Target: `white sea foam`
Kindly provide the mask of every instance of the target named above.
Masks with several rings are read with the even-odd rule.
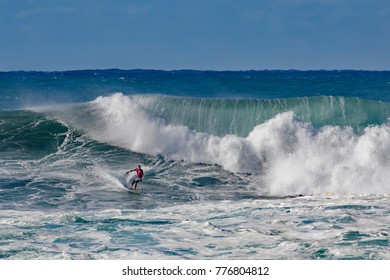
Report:
[[[3,211],[1,215],[2,237],[5,244],[1,249],[5,251],[15,251],[11,258],[16,259],[54,259],[58,258],[85,259],[211,259],[314,259],[318,258],[331,259],[348,258],[389,259],[388,241],[389,221],[389,196],[341,195],[319,195],[315,196],[288,198],[281,200],[246,200],[198,202],[146,210],[129,210],[109,209],[101,211],[40,212],[36,211]],[[14,242],[6,242],[11,238],[15,238]]]
[[[193,131],[184,126],[168,124],[162,119],[153,118],[132,98],[119,93],[108,97],[100,97],[91,103],[96,118],[100,119],[95,126],[83,127],[92,138],[138,152],[153,155],[162,155],[168,159],[217,164],[232,172],[254,174],[254,181],[262,190],[267,189],[270,194],[281,195],[322,193],[328,191],[339,193],[390,193],[390,187],[390,128],[389,124],[367,127],[362,135],[356,135],[350,127],[343,128],[336,126],[326,126],[316,130],[310,123],[301,122],[292,112],[278,114],[272,119],[253,128],[247,137],[232,135],[220,137],[206,133]]]

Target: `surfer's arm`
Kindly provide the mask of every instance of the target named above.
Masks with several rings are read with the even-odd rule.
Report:
[[[133,169],[128,171],[125,173],[127,174],[131,172],[135,170]]]

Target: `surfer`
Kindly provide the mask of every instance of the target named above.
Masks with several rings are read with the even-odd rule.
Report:
[[[144,175],[144,173],[140,165],[138,165],[138,167],[134,169],[130,170],[127,172],[125,173],[128,174],[133,171],[135,171],[137,174],[137,178],[133,180],[131,184],[132,186],[132,188],[136,189],[138,183],[142,182]]]

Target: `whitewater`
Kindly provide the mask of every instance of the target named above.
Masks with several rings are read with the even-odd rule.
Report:
[[[389,110],[390,76],[388,72],[321,71],[317,72],[280,71],[217,72],[199,71],[90,71],[74,72],[18,72],[0,73],[0,217],[0,259],[389,259],[390,167],[390,135]],[[145,179],[140,185],[144,190],[141,195],[130,194],[124,188],[134,178],[124,173],[141,164],[145,172]]]

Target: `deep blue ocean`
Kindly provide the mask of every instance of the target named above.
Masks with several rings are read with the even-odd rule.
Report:
[[[0,259],[324,259],[390,259],[390,71],[193,71],[121,70],[114,69],[58,72],[0,72]],[[138,185],[144,190],[140,195],[129,193],[125,188],[136,174],[125,175],[127,171],[140,164],[144,170],[146,179]]]

